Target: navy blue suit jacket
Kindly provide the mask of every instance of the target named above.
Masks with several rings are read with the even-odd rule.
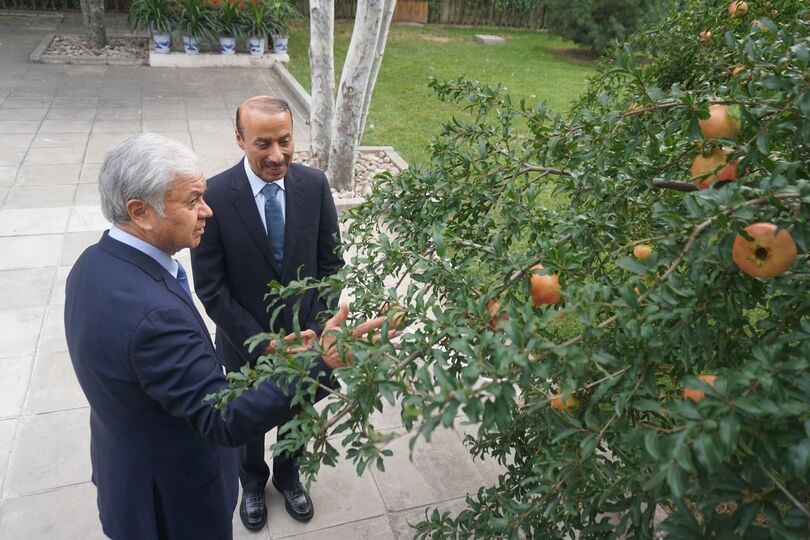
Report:
[[[213,216],[207,219],[205,232],[199,245],[191,253],[195,289],[207,312],[217,325],[216,340],[217,351],[228,370],[235,371],[247,362],[254,363],[263,348],[258,346],[251,354],[243,343],[249,338],[263,332],[293,331],[293,300],[286,300],[286,306],[271,329],[270,320],[274,306],[265,299],[268,283],[275,280],[285,285],[299,276],[321,279],[337,272],[343,265],[336,238],[339,233],[335,206],[327,180],[323,172],[300,164],[291,164],[285,175],[285,236],[283,265],[279,267],[271,252],[267,234],[260,217],[242,160],[234,166],[208,180],[205,202],[213,209]],[[332,309],[313,291],[308,291],[301,300],[298,319],[301,329],[311,329],[320,334],[319,315]]]
[[[66,290],[65,328],[69,352],[77,377],[90,405],[91,459],[103,531],[114,539],[230,539],[232,517],[237,498],[237,453],[232,449],[287,421],[296,411],[290,408],[291,398],[270,381],[248,391],[230,404],[224,417],[203,399],[227,384],[203,320],[177,281],[151,257],[104,234],[99,243],[86,249],[68,275]],[[329,372],[320,360],[312,372]]]

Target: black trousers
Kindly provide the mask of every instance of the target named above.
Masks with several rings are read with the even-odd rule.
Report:
[[[270,478],[270,471],[265,459],[265,434],[239,447],[240,457],[239,479],[244,490],[250,492],[260,492],[264,490]],[[283,489],[292,489],[299,480],[299,470],[297,461],[303,452],[303,447],[292,454],[281,454],[273,458],[273,475],[277,485]],[[332,389],[336,386],[336,381],[327,373],[319,376],[319,382]],[[301,408],[296,406],[290,409],[289,415],[285,418],[279,420],[279,427],[299,413]],[[324,398],[328,393],[319,387],[313,401],[317,402]],[[322,364],[320,368],[316,366],[310,374],[311,377],[315,377],[317,372],[329,371]],[[291,383],[287,390],[287,395],[291,395],[295,390],[295,384]],[[261,384],[276,384],[271,379]],[[283,440],[286,434],[282,434],[278,440]]]
[[[270,478],[270,469],[265,459],[265,436],[260,436],[239,448],[240,458],[239,479],[244,490],[250,492],[260,492],[264,490]],[[284,489],[291,489],[298,479],[299,473],[296,461],[303,451],[299,450],[294,454],[284,454],[273,457],[273,475],[277,484]]]

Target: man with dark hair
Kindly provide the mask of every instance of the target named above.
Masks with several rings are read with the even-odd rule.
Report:
[[[294,327],[293,301],[289,299],[271,327],[270,319],[278,304],[265,299],[269,283],[274,280],[284,284],[300,277],[324,278],[337,272],[344,265],[339,252],[337,214],[326,177],[321,171],[292,163],[294,150],[292,114],[287,102],[267,96],[256,96],[245,101],[237,108],[235,138],[246,157],[233,167],[209,179],[206,200],[215,213],[206,223],[206,234],[197,248],[192,251],[192,266],[197,293],[210,317],[216,324],[216,348],[228,371],[237,371],[246,363],[254,364],[266,344],[249,351],[245,343],[248,338],[264,332],[292,331]],[[251,530],[261,529],[268,519],[264,491],[271,474],[265,459],[265,444],[263,434],[241,448],[240,480],[243,488],[240,516],[245,527]],[[274,457],[272,483],[284,495],[286,511],[296,520],[311,520],[314,510],[309,495],[300,482],[295,454]],[[301,297],[297,321],[301,328],[321,333],[320,320],[330,314],[331,307],[313,290]]]
[[[97,243],[84,251],[71,270],[66,283],[65,330],[69,354],[79,382],[90,405],[92,479],[97,488],[97,504],[104,533],[115,540],[212,539],[223,540],[232,538],[232,518],[238,495],[236,452],[225,447],[236,447],[287,421],[296,411],[291,406],[293,384],[284,389],[271,380],[244,392],[222,413],[204,398],[229,386],[201,316],[194,306],[185,270],[173,256],[179,250],[197,245],[213,212],[203,199],[206,183],[195,155],[181,144],[156,134],[143,134],[124,141],[108,153],[100,172],[99,184],[103,214],[113,224]],[[332,333],[349,315],[345,306],[325,325],[328,330],[321,339],[323,357],[317,361],[309,375],[329,385],[329,371],[342,364]],[[384,323],[382,318],[358,326],[353,335],[361,336]],[[303,341],[316,339],[313,330],[301,331]],[[268,353],[275,351],[275,340],[265,346]]]

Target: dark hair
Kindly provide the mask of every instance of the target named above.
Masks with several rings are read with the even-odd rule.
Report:
[[[252,98],[244,103],[249,107],[267,113],[274,113],[289,112],[291,124],[292,127],[293,117],[291,109],[289,105],[285,100],[264,96],[260,97]],[[240,119],[241,104],[236,111],[236,128],[241,137],[243,135]]]

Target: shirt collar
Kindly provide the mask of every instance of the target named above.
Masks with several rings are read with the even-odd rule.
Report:
[[[244,158],[243,163],[246,174],[251,187],[254,198],[255,198],[264,186],[268,184],[268,182],[266,182],[257,176],[252,170],[246,158]],[[284,178],[279,179],[279,180],[272,182],[278,184],[281,190],[285,191]]]
[[[136,249],[151,257],[163,267],[169,273],[176,278],[178,269],[178,263],[169,254],[133,235],[117,227],[113,224],[110,228],[109,233],[109,237]]]

